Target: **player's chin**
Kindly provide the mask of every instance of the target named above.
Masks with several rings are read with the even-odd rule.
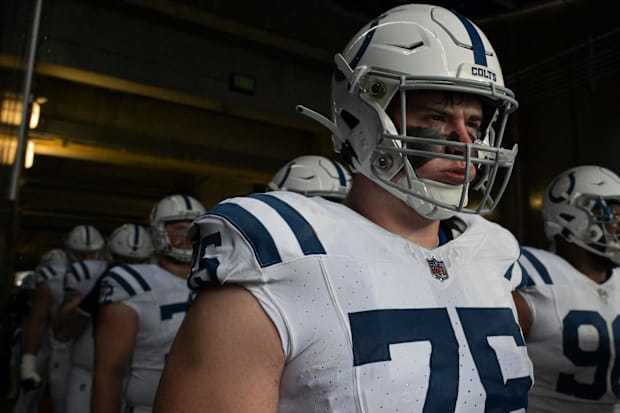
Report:
[[[471,168],[468,175],[466,175],[466,170],[459,168],[454,169],[450,169],[441,171],[441,173],[437,174],[432,180],[443,183],[451,185],[463,185],[467,182],[471,182],[475,179],[476,175],[475,168]]]

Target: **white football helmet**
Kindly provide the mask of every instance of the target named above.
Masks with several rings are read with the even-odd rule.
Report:
[[[615,224],[620,224],[620,216],[616,215],[609,203],[620,203],[620,179],[613,171],[597,166],[579,166],[565,171],[553,180],[545,192],[543,200],[543,216],[546,236],[551,240],[559,236],[595,254],[609,258],[616,264],[620,264],[620,241],[617,234],[608,232],[606,225]]]
[[[272,178],[267,187],[268,192],[278,190],[297,192],[307,196],[320,196],[337,201],[343,201],[349,191],[351,186],[351,176],[344,166],[337,162],[326,157],[313,155],[307,155],[298,157],[289,162],[276,173]]]
[[[154,251],[154,249],[150,234],[144,227],[134,224],[125,224],[114,230],[108,239],[107,245],[108,249],[108,253],[112,259],[129,259],[137,261],[145,261],[150,258]]]
[[[192,221],[205,212],[205,208],[199,201],[192,197],[187,195],[171,195],[160,200],[153,209],[150,216],[150,229],[153,242],[157,252],[170,257],[181,262],[187,262],[191,261],[192,250],[176,248],[171,245],[168,235],[165,229],[165,223],[173,221]]]
[[[332,121],[303,106],[297,106],[297,110],[329,128],[336,152],[341,152],[354,171],[361,173],[404,201],[422,215],[432,219],[445,219],[456,212],[489,213],[495,208],[508,183],[517,151],[516,145],[511,149],[502,148],[501,144],[508,115],[518,107],[513,92],[504,86],[502,71],[496,54],[483,32],[466,17],[438,6],[414,4],[392,8],[361,29],[340,54],[335,57],[337,68],[332,80]],[[484,120],[480,134],[469,144],[410,133],[406,130],[406,91],[427,90],[477,95],[483,104]],[[467,172],[472,164],[478,170],[472,183],[467,175],[462,185],[451,185],[417,177],[411,161],[413,156],[425,158],[442,158],[464,162]],[[385,111],[395,97],[401,100],[401,124],[396,126]],[[478,206],[467,207],[469,190],[479,190]]]
[[[41,256],[41,260],[40,265],[43,266],[48,265],[56,267],[68,267],[68,259],[67,255],[65,251],[59,248],[55,248],[48,251]]]
[[[68,256],[73,260],[77,259],[77,254],[85,253],[100,252],[104,245],[104,239],[98,230],[94,227],[90,225],[78,225],[71,230],[65,243]]]

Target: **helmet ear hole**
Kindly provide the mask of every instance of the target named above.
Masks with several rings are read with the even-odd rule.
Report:
[[[341,116],[343,120],[346,124],[349,129],[351,130],[355,128],[360,123],[359,119],[349,112],[345,110],[341,111]]]
[[[591,225],[588,229],[587,235],[590,242],[595,242],[601,239],[604,235],[602,230],[599,226],[595,225]]]

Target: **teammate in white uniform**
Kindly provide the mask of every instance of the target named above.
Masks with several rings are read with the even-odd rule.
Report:
[[[153,209],[151,216],[151,232],[159,264],[123,265],[112,267],[102,278],[100,300],[102,304],[95,332],[95,370],[91,408],[92,413],[112,412],[117,413],[121,410],[124,377],[128,374],[125,386],[124,399],[127,412],[142,413],[151,411],[155,394],[169,349],[187,309],[191,291],[187,288],[186,278],[191,258],[191,245],[187,236],[187,230],[192,220],[204,213],[204,207],[194,198],[184,195],[174,195],[162,199]]]
[[[516,151],[500,147],[507,115],[517,107],[512,92],[505,88],[496,55],[483,33],[466,18],[437,6],[405,5],[386,12],[361,30],[336,60],[338,68],[332,81],[332,122],[304,107],[298,109],[329,127],[336,147],[354,170],[353,185],[343,204],[287,192],[275,192],[225,200],[196,221],[190,231],[195,242],[189,286],[201,289],[187,314],[169,356],[155,402],[157,413],[192,412],[519,412],[525,411],[532,372],[510,292],[521,283],[519,271],[512,271],[520,252],[512,234],[474,214],[493,209],[510,174]],[[469,191],[479,190],[481,202],[467,208]]]
[[[89,413],[90,405],[92,383],[92,374],[94,367],[94,349],[93,326],[91,320],[92,315],[96,313],[99,300],[99,283],[100,277],[109,266],[108,262],[96,260],[87,260],[73,263],[67,276],[64,301],[54,320],[54,335],[60,341],[74,340],[71,346],[71,369],[69,375],[67,387],[67,413]],[[107,245],[108,257],[111,265],[125,263],[141,263],[149,260],[154,250],[150,236],[146,229],[138,225],[132,224],[126,224],[114,230],[108,239]]]
[[[617,357],[620,346],[620,274],[614,268],[620,264],[620,178],[610,170],[596,166],[580,166],[568,170],[559,175],[548,187],[543,198],[543,212],[546,234],[554,244],[554,252],[531,248],[523,248],[519,263],[528,280],[527,287],[520,291],[523,298],[519,306],[529,354],[534,364],[535,385],[530,393],[530,412],[570,412],[581,413],[612,412],[620,396],[620,361]]]
[[[276,172],[267,186],[267,191],[290,191],[300,193],[307,196],[320,196],[327,199],[339,202],[343,201],[350,190],[351,184],[351,176],[348,170],[337,161],[322,156],[312,155],[305,155],[293,159]]]
[[[56,310],[62,295],[62,282],[68,263],[68,259],[65,252],[60,249],[53,249],[46,252],[41,258],[41,262],[33,275],[35,285],[31,300],[31,307],[30,314],[25,323],[22,340],[22,355],[20,368],[21,388],[13,409],[13,413],[34,413],[38,411],[38,402],[45,389],[48,368],[50,348],[48,333],[49,313]]]
[[[61,343],[54,339],[51,330],[51,322],[53,317],[63,301],[65,276],[68,267],[60,268],[47,272],[40,278],[41,282],[35,290],[29,330],[25,343],[25,354],[22,360],[22,384],[28,388],[37,387],[41,381],[41,377],[30,363],[31,357],[35,356],[43,341],[49,342],[49,365],[48,372],[50,396],[52,401],[54,413],[64,413],[66,406],[66,386],[70,363],[70,346],[66,343]],[[98,257],[104,245],[104,240],[97,229],[89,225],[78,225],[70,231],[65,242],[65,250],[70,261],[75,261]]]

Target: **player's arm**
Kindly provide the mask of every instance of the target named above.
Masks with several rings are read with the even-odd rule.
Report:
[[[41,283],[35,288],[32,299],[32,304],[30,312],[30,316],[27,335],[25,340],[24,349],[25,353],[36,354],[41,346],[47,328],[50,312],[52,300],[51,290],[47,284]]]
[[[41,283],[35,289],[33,293],[32,302],[29,321],[24,342],[24,354],[22,358],[20,369],[21,373],[21,381],[24,388],[29,389],[37,388],[41,382],[41,378],[36,370],[36,356],[42,343],[47,327],[52,300],[51,290],[47,284]]]
[[[54,338],[62,342],[66,342],[78,336],[86,327],[89,320],[89,316],[78,311],[78,307],[82,299],[78,290],[70,288],[66,288],[63,303],[53,319],[53,330]]]
[[[154,409],[155,413],[211,413],[243,412],[250,413],[272,413],[278,411],[279,385],[284,365],[284,355],[277,330],[254,297],[246,290],[237,286],[225,286],[201,291],[191,306],[178,332],[167,361],[157,392]]]
[[[520,325],[523,332],[524,338],[527,339],[530,327],[531,327],[533,318],[531,310],[528,304],[521,294],[517,291],[513,291],[512,295],[514,300],[518,315],[519,326]]]
[[[121,408],[123,385],[123,381],[129,366],[132,357],[138,326],[138,314],[128,306],[120,302],[114,302],[102,305],[96,329],[95,340],[95,363],[91,407],[92,413],[118,413]]]

